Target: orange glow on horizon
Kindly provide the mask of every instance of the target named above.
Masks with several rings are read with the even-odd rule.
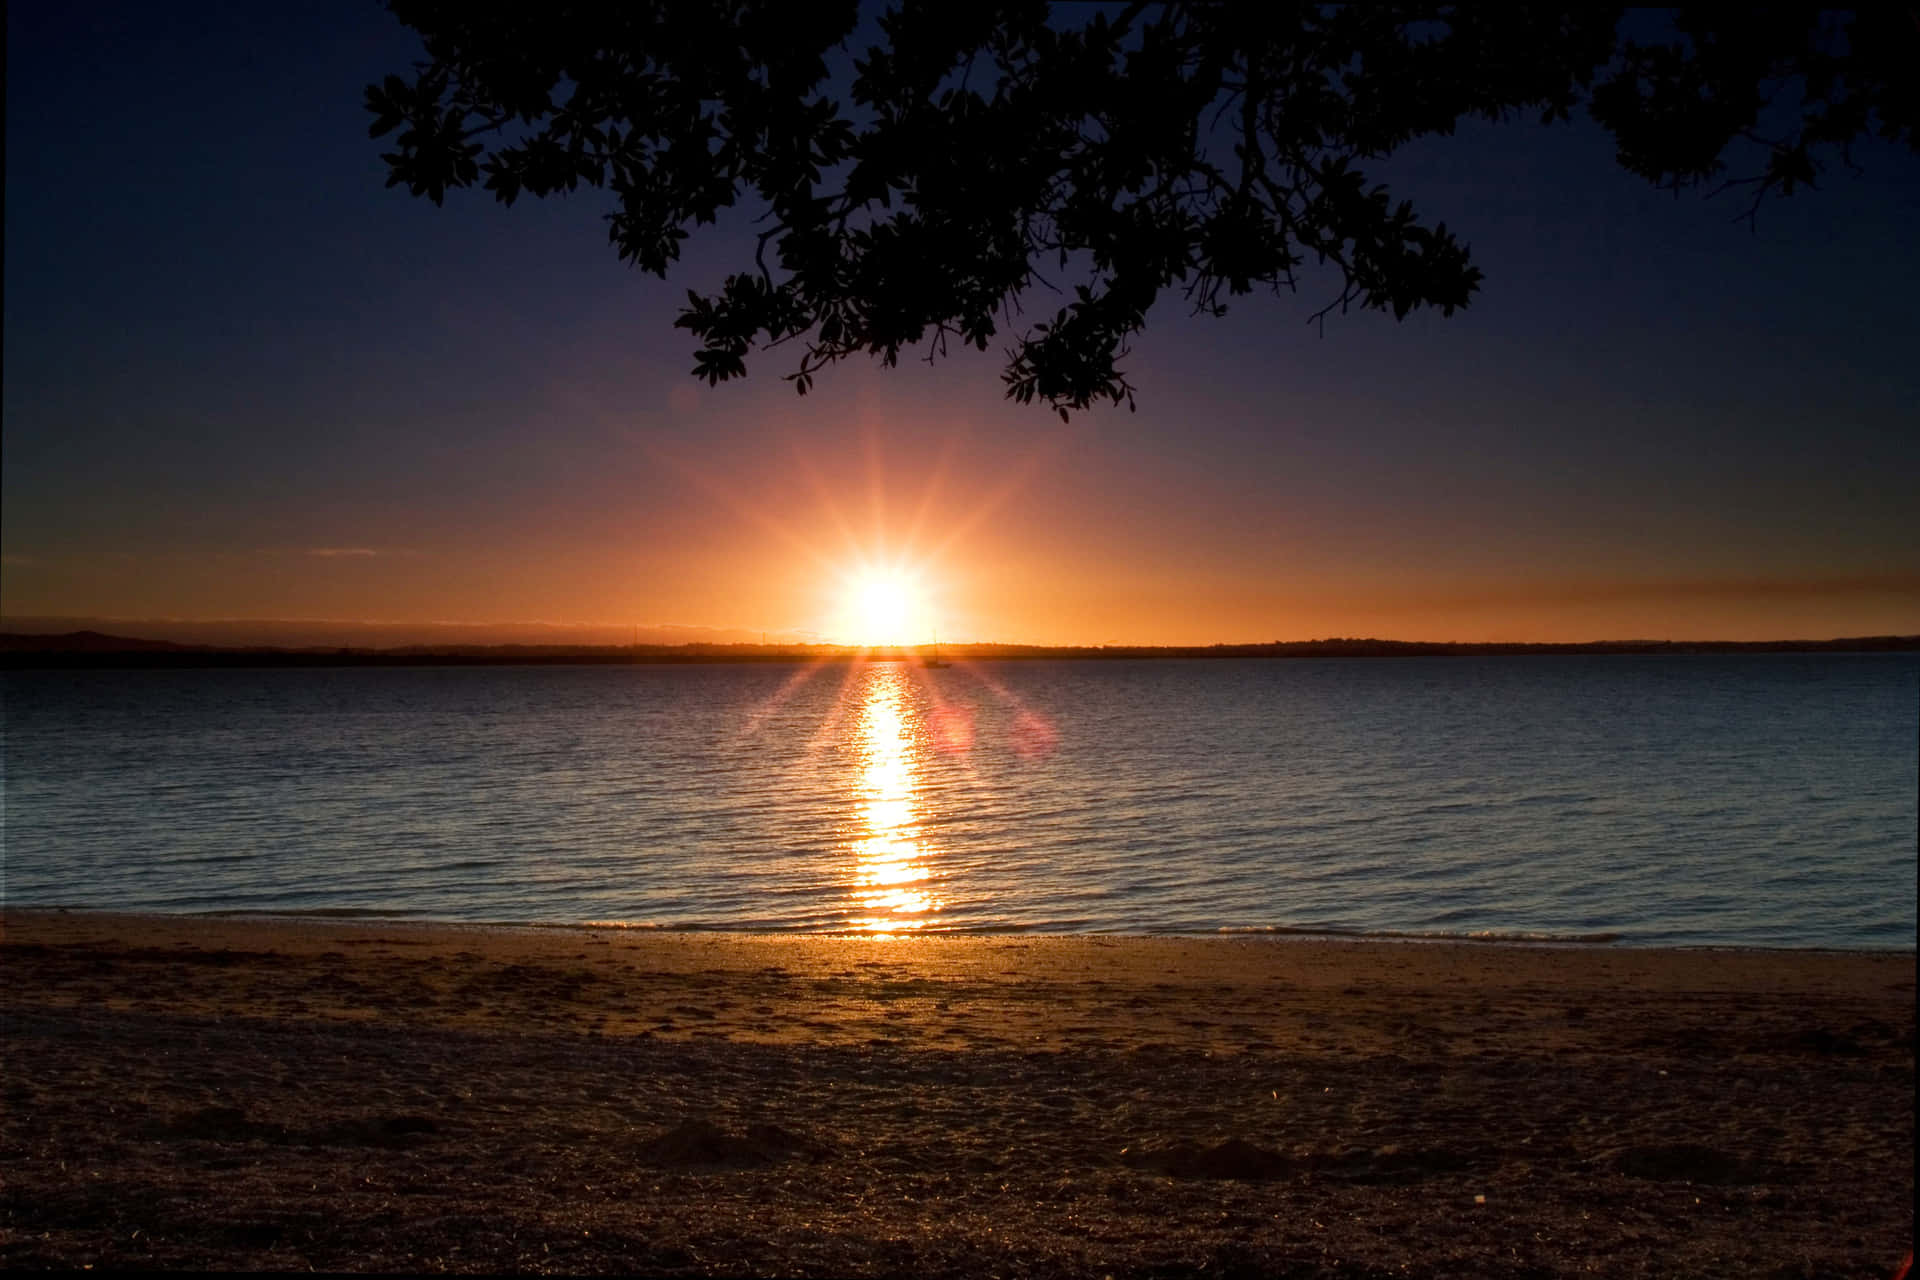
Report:
[[[1096,417],[1009,430],[959,410],[878,397],[859,403],[780,399],[751,430],[713,412],[712,434],[617,436],[618,414],[605,414],[612,450],[573,486],[539,492],[483,521],[443,522],[420,515],[214,549],[152,540],[69,550],[9,545],[0,601],[7,629],[52,634],[81,630],[186,643],[352,646],[532,644],[838,643],[852,645],[1207,645],[1359,637],[1412,641],[1791,640],[1920,633],[1920,576],[1908,554],[1876,550],[1872,526],[1812,526],[1803,545],[1778,521],[1736,543],[1679,521],[1556,524],[1496,508],[1474,522],[1436,500],[1373,510],[1337,486],[1281,499],[1255,483],[1249,459],[1188,460],[1139,430],[1095,434]],[[595,491],[600,483],[642,487],[640,497]]]

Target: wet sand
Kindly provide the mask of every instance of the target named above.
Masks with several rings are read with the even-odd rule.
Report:
[[[650,1275],[1888,1276],[1913,1242],[1914,954],[1674,951],[1256,938],[810,938],[8,912],[4,915],[0,1262],[7,1266],[641,1272]]]

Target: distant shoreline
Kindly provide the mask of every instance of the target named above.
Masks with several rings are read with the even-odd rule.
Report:
[[[0,633],[0,669],[209,668],[483,665],[647,665],[824,662],[917,662],[933,653],[933,646],[858,647],[833,645],[690,644],[678,645],[534,645],[524,644],[375,647],[193,645],[84,631],[53,635]],[[1612,641],[1581,643],[1503,643],[1431,642],[1352,638],[1198,646],[1057,646],[1002,644],[942,645],[938,654],[948,661],[1354,658],[1406,657],[1724,655],[1728,654],[1920,652],[1920,636],[1874,636],[1819,640],[1739,641]]]

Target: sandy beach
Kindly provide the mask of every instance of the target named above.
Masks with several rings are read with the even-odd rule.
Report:
[[[819,938],[7,911],[4,932],[4,1109],[0,1111],[5,1266],[624,1272],[652,1274],[1170,1276],[1889,1276],[1913,1242],[1914,953],[1674,951],[1265,938]]]

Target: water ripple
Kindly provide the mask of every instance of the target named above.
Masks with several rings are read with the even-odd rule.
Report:
[[[176,911],[283,911],[763,930],[1215,932],[1328,930],[1414,937],[1617,938],[1629,944],[1912,947],[1916,661],[1904,655],[1732,657],[960,664],[938,672],[884,663],[799,680],[800,667],[475,668],[7,673],[4,679],[4,899],[10,903]]]

